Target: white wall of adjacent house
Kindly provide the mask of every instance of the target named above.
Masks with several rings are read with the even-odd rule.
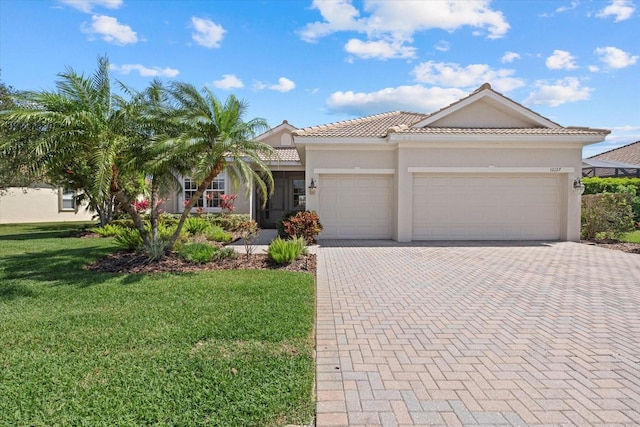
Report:
[[[38,187],[22,188],[12,187],[0,194],[0,224],[55,222],[78,221],[91,221],[94,214],[83,206],[76,206],[73,197],[74,193],[62,191],[57,188],[43,185]]]

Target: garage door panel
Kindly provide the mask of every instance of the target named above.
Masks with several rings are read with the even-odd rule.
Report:
[[[413,208],[413,240],[467,240],[558,239],[560,235],[560,186],[559,176],[467,175],[415,175],[414,179]]]
[[[390,238],[392,224],[391,205],[391,190],[392,176],[358,175],[322,175],[318,186],[320,190],[320,218],[324,228],[320,238],[341,238],[345,239],[358,238]]]

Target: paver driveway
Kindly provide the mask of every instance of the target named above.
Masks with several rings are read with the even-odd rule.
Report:
[[[573,243],[469,243],[405,245],[387,241],[323,241],[318,251],[317,376],[317,426],[474,425],[640,425],[640,255]]]

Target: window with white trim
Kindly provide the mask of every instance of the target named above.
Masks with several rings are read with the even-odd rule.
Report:
[[[199,199],[194,206],[194,208],[201,208],[204,210],[216,211],[220,209],[221,195],[225,194],[226,188],[226,176],[224,173],[220,173],[210,184]],[[190,201],[197,191],[198,183],[189,177],[183,177],[184,201],[185,206]]]
[[[72,190],[61,188],[59,190],[59,211],[71,211],[75,212],[77,208],[76,202],[77,192],[74,190]]]

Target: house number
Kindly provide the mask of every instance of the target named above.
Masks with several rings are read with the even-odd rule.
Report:
[[[551,167],[550,170],[550,172],[560,172],[562,168],[560,167]]]

